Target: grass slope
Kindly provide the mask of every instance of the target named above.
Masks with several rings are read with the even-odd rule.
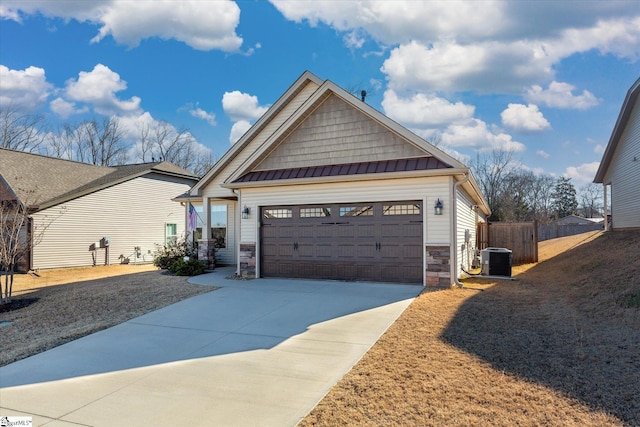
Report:
[[[580,426],[640,425],[640,308],[638,302],[640,292],[640,232],[615,232],[575,236],[540,243],[540,254],[548,259],[534,265],[515,267],[519,281],[468,280],[465,285],[485,291],[461,290],[424,291],[364,357],[330,392],[302,422],[300,426],[323,425],[510,426],[549,425]]]

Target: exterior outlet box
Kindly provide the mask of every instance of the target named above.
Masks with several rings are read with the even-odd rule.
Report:
[[[505,248],[493,248],[489,247],[481,251],[482,275],[489,276],[500,276],[511,277],[512,273],[512,251]]]

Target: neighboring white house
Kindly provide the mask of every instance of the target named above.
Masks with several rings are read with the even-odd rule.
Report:
[[[322,80],[306,71],[187,194],[175,199],[193,205],[198,212],[199,251],[202,258],[210,256],[215,246],[217,263],[237,265],[238,274],[247,277],[286,277],[416,283],[434,286],[451,286],[462,273],[461,264],[469,269],[476,246],[476,228],[491,212],[476,183],[467,167],[331,82]]]
[[[607,189],[610,185],[611,197],[611,228],[616,229],[625,229],[640,228],[640,105],[638,98],[640,91],[640,77],[631,87],[626,96],[598,170],[595,177],[594,182],[603,184],[605,197],[605,217],[607,208]]]
[[[2,194],[12,194],[31,210],[31,225],[35,227],[49,224],[39,243],[32,247],[27,266],[32,269],[41,269],[98,265],[128,262],[151,262],[157,245],[175,242],[184,232],[184,209],[171,200],[177,193],[186,191],[198,181],[196,176],[168,162],[158,162],[112,167],[103,167],[0,148],[0,185]]]

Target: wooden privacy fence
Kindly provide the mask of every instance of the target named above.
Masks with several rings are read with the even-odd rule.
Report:
[[[488,243],[489,247],[507,248],[512,251],[512,264],[515,265],[538,262],[538,243],[537,226],[535,222],[505,223],[489,223],[488,230]]]
[[[604,223],[595,223],[593,224],[582,224],[560,225],[544,225],[538,226],[538,240],[541,241],[562,237],[580,234],[591,231],[604,230]]]

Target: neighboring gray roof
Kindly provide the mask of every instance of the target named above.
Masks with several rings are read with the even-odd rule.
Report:
[[[11,189],[22,202],[37,210],[43,209],[149,173],[154,173],[186,179],[197,182],[198,177],[185,170],[167,162],[156,162],[110,167],[96,166],[78,162],[0,148],[0,174]]]
[[[640,94],[640,78],[638,78],[628,91],[624,101],[606,149],[593,182],[596,183],[603,183],[606,174],[618,145],[620,139],[630,117],[631,113]]]

